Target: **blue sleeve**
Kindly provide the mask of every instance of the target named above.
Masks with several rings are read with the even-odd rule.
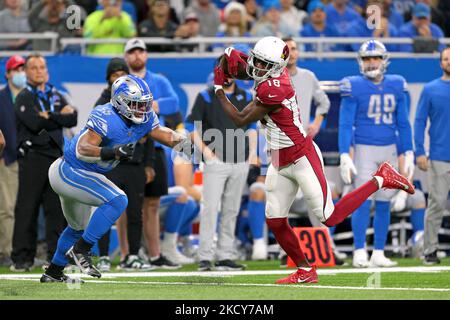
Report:
[[[425,87],[422,92],[419,100],[416,112],[414,124],[414,136],[415,152],[417,156],[425,155],[424,142],[424,137],[427,120],[429,112],[430,102],[427,87]]]
[[[343,96],[341,100],[340,110],[339,117],[339,125],[338,138],[339,152],[340,154],[345,153],[349,153],[350,147],[352,143],[353,133],[353,128],[356,116],[357,104],[355,99],[349,96]]]
[[[413,150],[412,145],[412,133],[411,126],[409,120],[409,113],[406,105],[407,101],[406,95],[407,94],[403,93],[397,102],[397,125],[400,143],[399,144],[398,149],[400,153],[403,153],[410,150]]]
[[[86,127],[90,129],[95,132],[103,138],[107,136],[110,129],[110,125],[106,119],[105,115],[98,111],[99,110],[94,109],[90,114],[86,124]]]
[[[172,86],[168,79],[164,77],[158,77],[158,89],[160,93],[159,96],[160,98],[156,99],[159,105],[159,110],[160,110],[159,114],[164,115],[169,115],[175,113],[179,111],[179,99]]]

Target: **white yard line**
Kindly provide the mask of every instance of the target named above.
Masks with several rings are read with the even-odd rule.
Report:
[[[283,275],[291,273],[295,270],[293,269],[286,269],[282,270],[271,270],[237,271],[218,271],[200,272],[196,271],[176,272],[161,272],[157,271],[151,272],[129,272],[103,273],[101,277],[106,279],[117,278],[125,278],[130,277],[134,278],[185,277],[217,277],[257,275]],[[421,266],[417,267],[404,267],[382,268],[363,268],[341,269],[321,269],[317,270],[318,275],[356,274],[390,273],[395,272],[428,273],[430,273],[450,271],[450,266],[433,266],[429,267],[425,266]],[[15,273],[17,274],[0,274],[0,279],[40,278],[40,274]]]
[[[387,291],[414,291],[437,292],[450,292],[450,289],[446,288],[412,288],[390,287],[374,287],[368,286],[364,287],[346,286],[327,286],[306,284],[294,285],[263,284],[239,283],[202,283],[180,282],[169,282],[147,281],[125,281],[103,280],[87,280],[85,285],[90,283],[105,284],[128,284],[151,285],[174,285],[181,286],[179,285],[190,286],[224,286],[233,287],[237,286],[244,287],[275,287],[279,288],[318,289],[352,290]],[[32,278],[16,278],[6,279],[4,280],[27,281],[31,281],[35,282],[39,280],[34,277]]]

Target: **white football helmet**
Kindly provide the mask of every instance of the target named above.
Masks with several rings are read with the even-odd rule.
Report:
[[[389,55],[383,43],[377,40],[368,40],[362,44],[359,50],[357,59],[360,67],[360,72],[368,78],[370,79],[374,79],[381,75],[385,73],[388,65],[389,65]],[[382,61],[380,65],[376,68],[369,67],[365,67],[363,59],[366,57],[381,57]]]
[[[149,120],[152,109],[153,96],[146,82],[138,77],[133,75],[126,75],[119,78],[112,84],[111,93],[111,102],[116,109],[120,114],[134,123],[137,124],[145,123]]]
[[[255,81],[260,82],[270,77],[278,77],[286,66],[289,59],[289,48],[285,42],[279,38],[271,36],[262,38],[258,41],[250,52],[247,62],[247,74],[255,80]]]

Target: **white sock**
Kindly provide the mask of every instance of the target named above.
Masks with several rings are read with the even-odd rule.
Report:
[[[377,180],[378,184],[379,187],[378,187],[380,190],[383,184],[384,179],[382,177],[378,176],[374,176],[375,179]]]
[[[310,266],[309,268],[305,267],[300,267],[297,269],[301,269],[308,272],[312,270],[312,269]]]

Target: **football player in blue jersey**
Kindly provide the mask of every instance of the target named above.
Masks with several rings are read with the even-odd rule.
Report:
[[[384,45],[378,40],[370,40],[363,43],[358,52],[358,61],[362,75],[346,77],[341,82],[341,103],[339,121],[339,144],[341,176],[345,184],[350,184],[352,180],[352,172],[355,177],[355,187],[359,187],[370,177],[372,172],[385,160],[398,167],[397,154],[405,154],[404,174],[411,178],[414,168],[414,156],[412,150],[412,136],[407,107],[408,100],[406,82],[402,76],[385,74],[389,61],[388,53]],[[383,267],[393,266],[397,263],[385,257],[384,252],[390,220],[390,199],[396,191],[379,190],[352,215],[352,227],[354,235],[354,247],[353,266],[358,267],[378,266]],[[370,222],[370,211],[372,200],[375,200],[374,233],[374,248],[370,261],[365,247],[366,231]],[[353,159],[348,155],[353,140],[354,142],[354,155]],[[399,140],[397,149],[396,143]]]
[[[135,143],[146,135],[166,145],[189,154],[191,144],[190,139],[159,125],[159,120],[152,108],[153,96],[146,82],[132,74],[118,78],[112,85],[111,102],[93,109],[84,128],[64,146],[64,156],[56,160],[49,169],[49,178],[51,186],[60,197],[62,208],[68,225],[59,238],[57,250],[49,266],[41,278],[41,282],[66,282],[73,281],[62,272],[67,263],[78,266],[82,272],[94,277],[101,277],[101,274],[92,263],[90,252],[92,247],[115,222],[126,208],[128,202],[125,193],[103,175],[120,162],[132,158]],[[91,206],[98,207],[91,216]]]

